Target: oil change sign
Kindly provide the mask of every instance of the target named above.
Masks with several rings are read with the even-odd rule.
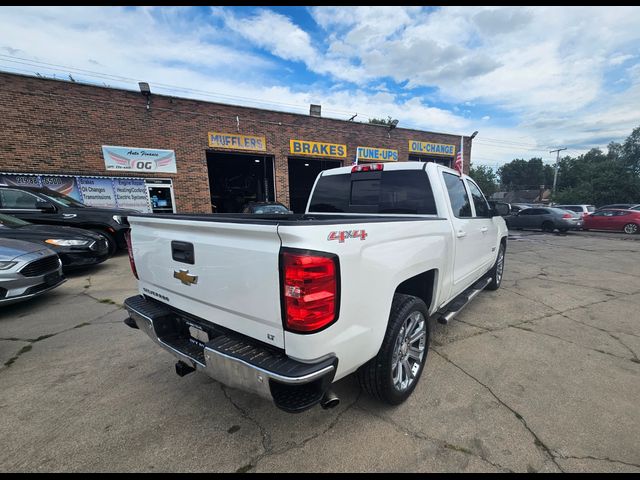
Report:
[[[240,150],[262,151],[266,151],[266,138],[262,136],[254,136],[234,134],[215,132],[209,132],[208,139],[209,147],[216,148]]]
[[[176,173],[176,163],[175,152],[171,150],[150,149],[103,145],[102,148],[106,170],[129,171],[133,171],[155,173]]]
[[[290,153],[298,155],[305,155],[319,157],[333,157],[346,158],[347,154],[347,147],[343,144],[337,144],[291,139],[290,142]]]
[[[455,145],[441,144],[411,140],[409,140],[409,152],[414,153],[430,154],[452,156],[455,154]]]
[[[379,148],[359,146],[357,149],[357,157],[359,161],[398,161],[398,150]]]

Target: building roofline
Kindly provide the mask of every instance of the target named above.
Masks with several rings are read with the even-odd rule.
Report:
[[[263,108],[254,107],[199,99],[172,95],[152,93],[150,94],[155,97],[161,97],[169,99],[175,99],[236,108],[291,115],[334,122],[346,123],[350,125],[362,125],[377,128],[389,128],[384,125],[361,122],[357,122],[329,117],[316,117],[308,114]],[[139,94],[138,91],[120,87],[106,86],[79,81],[73,81],[62,79],[44,77],[40,77],[33,75],[11,72],[0,70],[0,75],[6,75],[31,79],[39,81],[61,82],[70,85],[75,85],[106,90],[112,90]],[[401,130],[409,132],[417,132],[423,134],[430,134],[463,137],[468,140],[469,136],[452,133],[438,132],[425,130],[421,130],[413,128],[395,127],[394,130]]]

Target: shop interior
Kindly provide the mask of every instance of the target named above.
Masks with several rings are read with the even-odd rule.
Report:
[[[273,157],[259,154],[234,154],[209,151],[207,155],[207,162],[211,199],[212,213],[240,213],[246,203],[259,201],[275,201]]]
[[[341,161],[309,158],[288,158],[288,167],[290,202],[289,208],[295,213],[304,213],[309,196],[316,178],[319,173],[324,170],[343,166]]]

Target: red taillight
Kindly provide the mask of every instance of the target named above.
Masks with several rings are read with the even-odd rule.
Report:
[[[567,213],[563,214],[562,218],[568,219],[573,218],[573,215],[569,214],[570,213]]]
[[[130,235],[130,231],[126,231],[124,235],[127,246],[128,254],[131,268],[134,275],[136,279],[139,279],[136,268],[135,261],[133,256],[132,243]]]
[[[381,171],[384,169],[384,165],[379,163],[378,164],[374,164],[356,165],[352,167],[351,173],[360,172],[377,171]]]
[[[336,257],[323,255],[316,252],[301,253],[290,251],[283,251],[281,259],[283,284],[282,289],[285,325],[286,329],[297,332],[310,333],[321,329],[329,325],[336,319],[338,304],[338,273]]]

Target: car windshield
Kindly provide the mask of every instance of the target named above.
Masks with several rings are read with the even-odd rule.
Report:
[[[587,207],[587,211],[590,212],[594,212],[596,210],[595,206],[591,205],[588,205]]]
[[[47,190],[39,192],[41,193],[53,202],[63,206],[70,207],[78,208],[87,207],[83,203],[79,202],[71,197],[52,190]]]
[[[30,223],[10,215],[0,214],[0,228],[18,228],[22,226],[29,225]]]

